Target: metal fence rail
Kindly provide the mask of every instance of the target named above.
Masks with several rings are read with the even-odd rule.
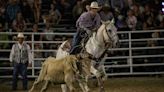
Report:
[[[108,76],[125,75],[138,75],[159,74],[164,74],[164,37],[162,34],[158,37],[151,37],[152,33],[157,33],[164,34],[164,30],[138,30],[136,31],[128,31],[118,32],[120,39],[121,46],[119,48],[115,48],[109,49],[109,53],[108,56],[103,59],[106,71]],[[58,32],[52,33],[42,33],[24,32],[25,36],[30,36],[32,40],[26,39],[28,44],[30,44],[33,58],[32,67],[28,67],[28,73],[29,77],[33,78],[38,76],[38,73],[41,67],[41,63],[47,56],[52,55],[50,56],[55,56],[57,50],[57,45],[59,45],[63,42],[62,40],[46,41],[34,41],[34,36],[37,35],[51,35],[65,37],[63,36],[69,37],[67,36],[71,37],[74,33],[65,33],[67,32],[62,33]],[[10,46],[9,48],[1,49],[0,50],[0,78],[8,78],[12,77],[12,71],[13,67],[10,66],[9,59],[9,55],[11,48]],[[52,45],[52,48],[48,49],[36,49],[35,46],[36,43],[42,44],[48,44]],[[19,33],[11,32],[0,32],[0,34],[7,34],[11,39],[15,34],[15,36]],[[0,44],[9,43],[9,45],[11,45],[16,42],[16,41],[12,40],[6,41],[0,41]],[[157,42],[159,43],[153,46],[148,46],[148,41]],[[144,37],[140,37],[140,35],[144,35],[145,34],[150,34],[150,38]],[[36,53],[40,53],[43,55],[39,57],[34,56]],[[5,53],[6,53],[4,57],[1,57]],[[56,47],[56,48],[53,48],[53,46]]]

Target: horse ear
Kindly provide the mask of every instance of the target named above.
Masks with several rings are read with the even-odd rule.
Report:
[[[111,21],[112,24],[116,23],[115,22],[114,17]]]

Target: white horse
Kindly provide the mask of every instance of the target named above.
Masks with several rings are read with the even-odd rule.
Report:
[[[118,42],[119,42],[119,39],[117,35],[117,29],[114,24],[114,19],[111,21],[102,22],[102,24],[96,33],[95,31],[91,37],[90,37],[85,46],[86,51],[94,57],[96,58],[100,58],[103,53],[109,48],[116,47]],[[67,45],[68,45],[68,41],[66,41],[62,43],[57,52],[56,57],[56,58],[60,58],[64,57],[69,54],[68,51],[70,50],[67,48],[63,49],[63,46]],[[97,77],[99,83],[100,89],[104,90],[103,86],[102,86],[101,73],[96,69],[95,68],[92,63],[92,65],[90,71],[91,73]],[[86,85],[84,85],[84,86],[80,84],[81,85],[80,87],[82,88],[83,92],[88,92],[89,90],[88,86]],[[66,86],[64,85],[60,86],[62,87],[63,92],[67,92],[66,90]],[[102,69],[100,70],[103,70],[104,74],[106,74],[103,66],[101,66]],[[66,46],[67,47],[69,46]]]

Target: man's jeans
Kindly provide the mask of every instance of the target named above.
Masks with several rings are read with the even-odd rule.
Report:
[[[70,53],[71,54],[76,54],[76,51],[74,50],[77,50],[77,46],[80,45],[82,39],[85,34],[85,31],[83,30],[77,30],[77,31],[74,36],[73,39],[71,48]]]
[[[13,74],[13,78],[12,89],[15,90],[17,89],[17,85],[18,75],[20,74],[22,77],[23,85],[23,89],[26,90],[27,88],[27,65],[25,64],[19,63],[15,63],[14,66]]]

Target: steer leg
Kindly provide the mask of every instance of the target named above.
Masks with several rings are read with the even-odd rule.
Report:
[[[30,92],[33,92],[34,88],[41,82],[38,78],[33,84],[32,88],[28,91]]]
[[[71,83],[67,83],[70,85],[66,85],[69,87],[70,91],[71,92],[75,92],[75,86],[74,88],[73,83],[69,84]]]
[[[45,92],[48,86],[49,82],[50,81],[46,80],[44,85],[42,89],[41,88],[41,92]]]
[[[66,84],[61,84],[62,92],[69,92],[68,88]]]
[[[66,74],[65,76],[65,80],[66,84],[68,87],[70,91],[71,92],[75,92],[75,88],[74,85],[75,79],[74,78],[76,77],[72,76],[75,74],[71,73],[73,74],[69,73],[71,74]]]

